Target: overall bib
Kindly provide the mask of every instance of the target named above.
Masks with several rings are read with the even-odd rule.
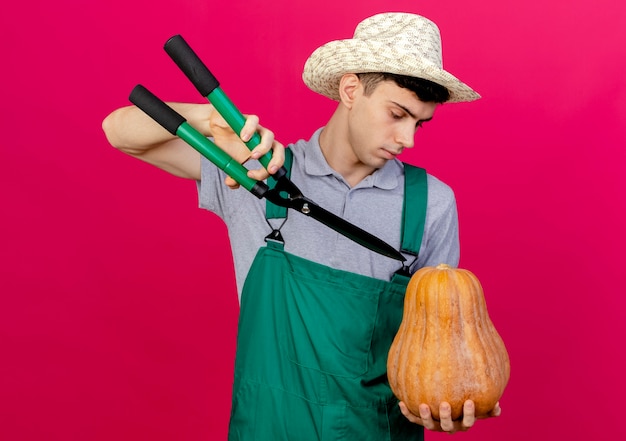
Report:
[[[402,318],[404,296],[409,276],[398,272],[389,282],[325,266],[285,252],[280,241],[268,240],[266,246],[259,249],[246,280],[242,293],[238,332],[232,407],[228,441],[398,441],[423,439],[423,428],[410,422],[400,413],[397,400],[389,388],[386,373],[387,354]],[[402,239],[402,250],[416,255],[420,247],[425,219],[427,189],[425,170],[405,164],[405,194]],[[287,211],[268,202],[267,217],[284,217]]]

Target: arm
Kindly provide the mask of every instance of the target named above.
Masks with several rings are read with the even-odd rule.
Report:
[[[176,176],[191,179],[200,179],[200,154],[182,140],[171,134],[137,107],[133,106],[127,106],[115,110],[104,119],[102,126],[106,136],[111,145],[123,152],[136,158],[143,160]],[[197,129],[205,135],[210,136],[209,117],[212,112],[212,106],[206,104],[168,103],[171,107],[182,115]]]
[[[455,196],[451,188],[437,179],[429,175],[428,184],[429,188],[428,199],[428,205],[423,245],[416,264],[411,270],[416,270],[425,266],[435,266],[443,262],[454,267],[458,266],[460,255],[459,240],[458,216]]]
[[[104,119],[102,126],[108,141],[121,151],[151,164],[176,176],[197,180],[201,179],[200,154],[180,138],[175,137],[135,106],[127,106],[115,110]],[[270,171],[275,171],[281,166],[284,159],[283,146],[275,140],[272,132],[258,125],[258,117],[252,116],[248,117],[241,133],[243,139],[249,139],[256,130],[261,134],[261,144],[251,152],[226,124],[210,104],[167,103],[170,107],[187,119],[189,123],[201,133],[208,137],[213,136],[216,143],[236,160],[243,163],[250,157],[257,158],[273,149],[273,158],[270,164]],[[255,179],[265,179],[268,175],[264,169],[250,171],[249,175]],[[228,181],[229,186],[234,186]]]

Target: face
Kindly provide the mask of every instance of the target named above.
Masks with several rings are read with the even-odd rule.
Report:
[[[390,81],[382,81],[368,97],[363,94],[363,88],[360,84],[355,88],[353,101],[349,110],[349,141],[355,161],[369,168],[376,169],[382,167],[387,161],[395,158],[406,148],[413,147],[415,134],[419,127],[433,117],[437,104],[421,102],[412,91],[401,87]]]

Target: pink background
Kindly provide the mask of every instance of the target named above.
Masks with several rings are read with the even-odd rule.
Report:
[[[299,74],[311,50],[332,39],[349,37],[359,19],[387,10],[419,12],[438,22],[444,36],[444,65],[485,97],[477,103],[444,106],[418,137],[417,146],[402,159],[423,166],[455,188],[460,212],[462,251],[461,266],[472,270],[483,283],[491,317],[511,352],[512,378],[502,400],[503,417],[484,422],[459,437],[468,440],[626,439],[623,411],[625,387],[624,262],[626,207],[626,87],[626,5],[616,0],[445,1],[319,0],[312,2],[237,0],[222,2],[179,0],[174,2],[117,0],[99,1],[14,2],[1,13],[2,51],[0,175],[0,440],[216,440],[226,438],[238,306],[224,226],[211,214],[198,209],[194,183],[174,178],[109,148],[99,125],[108,112],[125,104],[134,84],[141,82],[164,99],[204,102],[161,48],[169,36],[181,33],[220,78],[223,87],[244,112],[255,113],[286,143],[307,136],[325,121],[334,106],[304,87]]]

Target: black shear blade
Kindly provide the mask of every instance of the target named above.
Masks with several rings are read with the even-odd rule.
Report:
[[[318,221],[346,237],[363,246],[382,255],[404,262],[406,259],[400,252],[384,241],[351,223],[321,207],[311,200],[305,197],[296,185],[285,175],[276,180],[273,188],[262,195],[275,204],[284,207],[290,208],[300,212]]]
[[[406,259],[400,252],[384,241],[340,217],[309,201],[305,201],[302,206],[298,211],[313,218],[348,238],[365,247],[382,255],[404,262]]]

